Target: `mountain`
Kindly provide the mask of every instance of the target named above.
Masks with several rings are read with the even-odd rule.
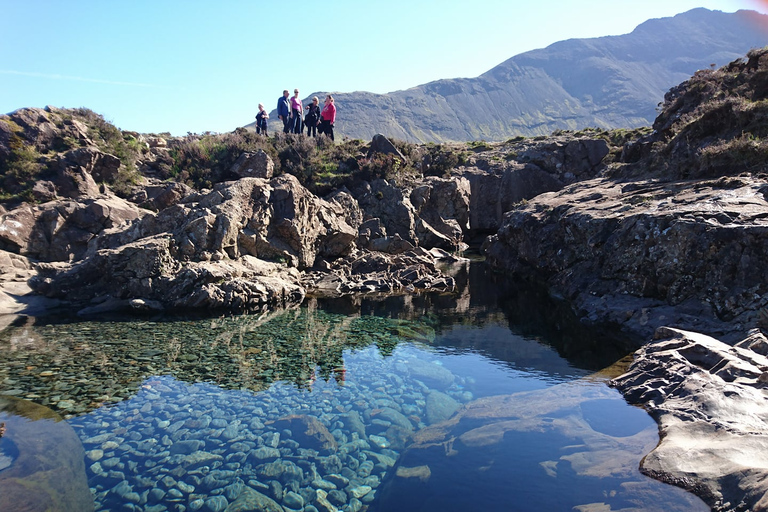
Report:
[[[669,18],[653,19],[641,24],[630,34],[563,41],[515,56],[478,77],[439,80],[405,90],[382,94],[366,92],[333,93],[338,108],[336,134],[355,138],[369,139],[377,133],[412,142],[486,140],[500,140],[520,135],[528,136],[549,134],[557,129],[606,128],[632,128],[651,125],[657,114],[656,108],[669,88],[689,78],[695,71],[715,65],[720,66],[745,55],[750,49],[768,45],[768,16],[745,10],[729,13],[698,8]],[[276,113],[272,112],[272,127],[277,128]]]

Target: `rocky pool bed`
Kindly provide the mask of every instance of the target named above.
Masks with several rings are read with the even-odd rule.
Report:
[[[84,471],[96,511],[280,511],[441,510],[492,509],[503,503],[508,510],[529,510],[533,507],[565,507],[576,510],[708,510],[698,498],[642,475],[638,469],[640,459],[658,443],[657,426],[643,411],[628,405],[607,383],[611,373],[597,373],[577,359],[564,359],[546,337],[520,333],[505,311],[467,296],[465,302],[444,295],[418,307],[359,305],[354,313],[311,303],[301,308],[264,314],[205,318],[138,318],[109,321],[46,321],[11,327],[0,333],[0,393],[47,406],[64,417],[82,443]],[[454,305],[449,311],[434,306],[442,301]]]

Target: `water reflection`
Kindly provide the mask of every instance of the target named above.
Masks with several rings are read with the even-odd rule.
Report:
[[[113,321],[47,322],[11,328],[0,333],[0,392],[48,405],[66,415],[84,445],[86,469],[97,510],[173,511],[178,510],[356,510],[379,506],[381,510],[405,510],[396,497],[434,495],[435,502],[412,499],[414,510],[450,510],[450,502],[474,509],[497,507],[485,497],[511,479],[519,479],[520,491],[551,494],[553,485],[562,498],[552,506],[593,510],[614,510],[611,506],[653,510],[653,499],[662,499],[674,510],[695,510],[702,504],[687,494],[643,477],[636,469],[640,459],[657,440],[655,423],[626,404],[592,372],[626,354],[626,340],[595,350],[612,334],[586,330],[567,312],[546,298],[475,265],[458,272],[459,289],[452,293],[376,298],[309,299],[302,308],[263,314],[209,318],[177,317],[117,319]],[[453,489],[471,490],[452,500]],[[532,497],[521,509],[529,511],[535,502]]]

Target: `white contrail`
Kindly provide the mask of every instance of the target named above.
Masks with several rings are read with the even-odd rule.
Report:
[[[6,70],[0,69],[0,74],[14,75],[41,78],[53,80],[65,80],[87,82],[122,86],[145,87],[153,88],[154,87],[161,87],[156,85],[143,83],[130,82],[107,80],[65,75],[33,72],[28,72],[13,70]]]

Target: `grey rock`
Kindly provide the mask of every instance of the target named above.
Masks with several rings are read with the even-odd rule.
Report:
[[[407,163],[408,161],[405,157],[387,137],[379,133],[379,134],[374,135],[371,141],[368,152],[367,157],[370,158],[377,153],[382,154],[387,154],[395,156],[403,163]]]
[[[427,395],[426,402],[426,416],[428,424],[438,423],[451,417],[459,408],[461,404],[451,397],[443,393],[433,390]]]
[[[612,382],[629,401],[649,408],[659,424],[661,440],[656,448],[641,461],[642,470],[660,480],[681,485],[698,495],[713,509],[728,510],[767,510],[768,476],[765,460],[768,451],[768,429],[764,423],[755,419],[768,413],[763,391],[768,358],[749,349],[759,338],[764,344],[767,340],[763,334],[756,330],[739,345],[731,346],[702,334],[662,326],[655,332],[655,340],[639,350],[629,371]]]
[[[250,177],[267,179],[272,178],[274,170],[274,164],[271,158],[261,149],[254,153],[246,152],[242,153],[235,163],[230,167],[230,172],[240,178]]]

